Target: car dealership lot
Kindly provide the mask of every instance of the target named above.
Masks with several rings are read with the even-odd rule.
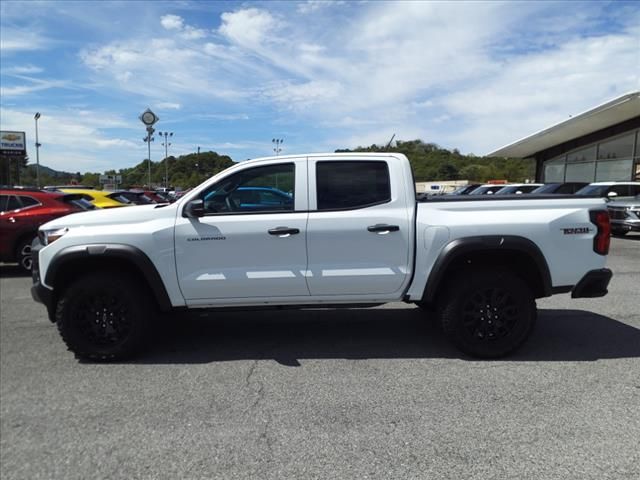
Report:
[[[628,479],[640,477],[640,353],[640,234],[631,234],[622,239],[613,238],[609,266],[615,273],[606,298],[571,300],[567,294],[539,301],[540,314],[536,332],[522,350],[505,360],[476,362],[459,354],[417,308],[399,303],[369,310],[244,312],[184,315],[155,334],[148,352],[133,362],[101,365],[77,362],[65,348],[42,306],[31,301],[28,277],[20,276],[14,267],[0,266],[0,350],[1,478],[89,478],[525,478]]]

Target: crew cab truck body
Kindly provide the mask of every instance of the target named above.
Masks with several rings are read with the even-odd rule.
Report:
[[[33,249],[33,297],[47,306],[50,319],[56,322],[64,341],[77,356],[99,360],[121,358],[136,351],[156,319],[154,312],[181,308],[345,306],[405,301],[436,312],[448,338],[467,354],[492,358],[512,352],[529,336],[536,318],[535,298],[571,291],[573,297],[604,296],[612,273],[604,268],[609,242],[609,219],[603,199],[558,196],[440,197],[417,203],[409,160],[401,154],[357,153],[277,157],[241,162],[211,178],[173,204],[140,206],[79,214],[43,225]],[[253,203],[249,210],[234,202],[234,191],[256,186],[286,192],[294,201]]]

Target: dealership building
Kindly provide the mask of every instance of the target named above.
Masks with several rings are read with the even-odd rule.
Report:
[[[513,158],[531,158],[536,160],[536,182],[587,182],[610,181],[640,181],[640,92],[633,92],[614,99],[569,119],[487,154],[491,156]]]

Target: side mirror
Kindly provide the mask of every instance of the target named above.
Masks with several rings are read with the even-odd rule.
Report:
[[[191,218],[196,218],[201,217],[205,215],[204,201],[201,199],[191,200],[185,207],[184,210],[184,216]]]
[[[607,193],[607,197],[612,198],[614,198],[618,196],[618,195],[615,191],[611,191]]]

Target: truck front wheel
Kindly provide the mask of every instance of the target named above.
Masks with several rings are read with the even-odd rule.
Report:
[[[447,283],[444,297],[439,306],[439,315],[445,335],[462,351],[472,356],[484,358],[497,358],[507,355],[521,346],[531,333],[535,324],[537,313],[534,295],[527,283],[507,269],[494,271],[475,271],[461,273]]]
[[[152,304],[147,293],[137,282],[123,274],[105,272],[89,274],[80,278],[65,290],[57,304],[56,313],[56,322],[61,335],[68,348],[79,358],[100,361],[119,360],[130,356],[138,350],[144,338],[152,311]]]

